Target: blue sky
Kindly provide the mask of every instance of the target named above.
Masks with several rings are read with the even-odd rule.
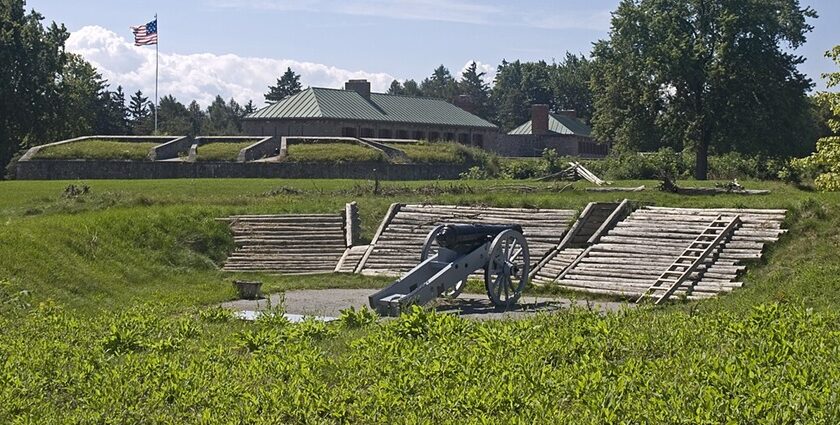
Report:
[[[161,44],[161,94],[172,93],[185,102],[195,97],[204,105],[217,93],[244,103],[249,98],[262,105],[264,89],[289,65],[302,75],[305,85],[338,87],[346,78],[370,78],[375,89],[384,90],[391,78],[421,80],[441,63],[457,74],[472,59],[491,72],[502,59],[532,60],[562,58],[565,52],[589,53],[592,42],[607,36],[610,11],[616,7],[618,0],[565,1],[527,0],[517,2],[457,0],[206,0],[125,2],[86,0],[29,0],[26,5],[45,15],[47,21],[63,22],[73,33],[67,49],[81,54],[94,63],[113,85],[121,84],[129,91],[140,89],[149,94],[154,88],[154,47],[132,47],[129,26],[145,23],[158,13]],[[822,54],[840,41],[840,0],[804,0],[801,4],[813,7],[820,15],[806,45],[797,51],[809,60],[800,68],[817,83],[817,90],[825,87],[818,74],[837,70]]]

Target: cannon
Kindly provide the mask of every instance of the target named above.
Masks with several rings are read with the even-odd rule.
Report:
[[[397,315],[409,305],[423,305],[441,296],[456,297],[461,293],[469,276],[477,270],[484,269],[485,286],[489,299],[496,308],[506,309],[515,305],[526,285],[530,264],[528,246],[520,225],[452,224],[447,224],[435,227],[427,236],[421,252],[421,262],[402,277],[369,297],[370,306],[381,315]]]

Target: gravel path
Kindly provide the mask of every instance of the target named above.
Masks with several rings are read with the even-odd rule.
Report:
[[[289,291],[282,294],[272,294],[269,299],[251,300],[239,300],[223,303],[223,307],[239,311],[257,311],[266,309],[271,305],[283,304],[287,313],[321,316],[338,317],[341,310],[352,306],[358,308],[368,305],[368,296],[374,293],[376,289],[321,289],[319,290],[299,290]],[[459,313],[464,317],[479,319],[521,318],[540,312],[549,312],[571,307],[572,301],[564,298],[523,296],[520,300],[519,306],[513,311],[496,311],[485,294],[462,294],[459,298],[452,300],[439,299],[435,307],[437,311]],[[626,303],[614,302],[590,301],[589,308],[600,311],[612,311],[632,306]],[[587,300],[578,300],[574,303],[587,308]]]

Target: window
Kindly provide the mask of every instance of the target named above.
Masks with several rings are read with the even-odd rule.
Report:
[[[417,130],[413,132],[413,138],[419,140],[425,139],[425,132]]]
[[[396,138],[399,139],[407,139],[409,138],[409,134],[407,130],[397,130],[397,134]]]
[[[379,138],[391,138],[392,136],[391,130],[387,129],[380,129],[379,132]]]
[[[478,147],[482,147],[483,149],[483,135],[481,134],[474,134],[473,137],[473,145]]]
[[[444,140],[446,141],[450,141],[450,142],[455,140],[455,134],[451,132],[447,132],[446,134],[445,132]]]
[[[345,127],[343,128],[342,129],[342,136],[345,137],[356,137],[356,128],[352,127]]]
[[[440,133],[438,132],[430,132],[429,135],[429,140],[432,141],[438,141],[440,138]]]
[[[372,128],[362,128],[360,131],[360,137],[374,137],[374,129]]]
[[[469,144],[469,134],[465,133],[460,133],[458,136],[458,142],[462,144]]]

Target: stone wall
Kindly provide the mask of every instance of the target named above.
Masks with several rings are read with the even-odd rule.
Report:
[[[548,134],[544,135],[500,135],[487,144],[485,148],[502,156],[515,157],[540,157],[545,149],[554,149],[560,156],[594,157],[605,157],[608,151],[608,146],[595,143],[591,138],[572,135]]]
[[[96,179],[151,179],[184,178],[325,178],[372,179],[376,176],[383,180],[417,180],[456,179],[473,164],[413,164],[367,163],[363,162],[336,164],[319,163],[221,162],[137,161],[64,160],[30,160],[17,163],[17,178],[23,180]]]

